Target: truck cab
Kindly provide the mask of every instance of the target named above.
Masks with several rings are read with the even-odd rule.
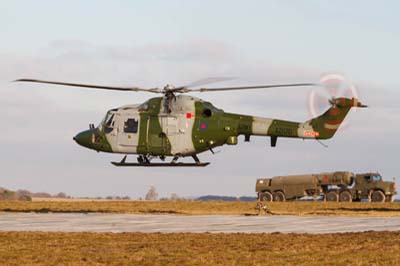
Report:
[[[355,179],[355,184],[354,188],[355,192],[358,196],[358,198],[366,198],[374,202],[393,202],[396,191],[395,183],[388,181],[383,181],[382,176],[378,173],[364,173],[362,174],[356,174]]]

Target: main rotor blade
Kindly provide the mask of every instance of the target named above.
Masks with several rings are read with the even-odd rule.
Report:
[[[181,87],[183,87],[187,88],[191,87],[195,87],[204,85],[214,83],[230,80],[237,79],[234,77],[210,77],[202,79],[201,79]]]
[[[194,82],[188,84],[184,86],[177,87],[171,90],[173,92],[182,93],[186,93],[192,91],[190,88],[204,85],[214,83],[230,80],[237,79],[234,77],[209,77],[207,78],[201,79]]]
[[[147,89],[136,87],[117,87],[107,86],[93,85],[74,83],[61,82],[51,81],[42,80],[30,79],[18,79],[13,82],[28,82],[39,83],[50,84],[68,86],[80,87],[96,89],[110,90],[125,91],[139,91],[155,93],[163,93],[157,88]]]
[[[234,87],[214,88],[207,88],[193,89],[189,89],[189,91],[198,92],[203,92],[222,91],[238,90],[257,89],[271,88],[286,87],[305,86],[319,86],[319,84],[311,83],[296,83],[294,84],[279,84],[271,85],[251,86]]]

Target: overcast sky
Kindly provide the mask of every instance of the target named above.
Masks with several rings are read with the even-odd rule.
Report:
[[[183,196],[195,196],[209,194],[240,195],[254,195],[255,178],[277,175],[315,173],[323,171],[346,170],[357,172],[380,171],[388,181],[399,175],[398,161],[400,124],[400,109],[398,103],[400,96],[399,61],[400,33],[398,12],[400,5],[398,1],[285,1],[118,1],[14,1],[1,0],[0,5],[0,84],[1,88],[0,109],[2,116],[0,146],[1,177],[0,186],[12,189],[25,189],[54,193],[62,191],[73,196],[129,195],[134,198],[144,197],[150,185],[155,185],[161,197],[174,193]],[[253,138],[251,142],[217,148],[218,154],[203,153],[198,156],[204,161],[210,161],[211,165],[203,169],[116,168],[108,162],[121,159],[120,155],[98,153],[82,148],[73,142],[72,137],[77,133],[88,128],[88,123],[99,123],[108,109],[126,104],[144,102],[152,94],[97,91],[42,85],[10,83],[15,79],[23,77],[114,85],[131,85],[147,87],[162,86],[168,83],[180,85],[211,76],[231,76],[239,79],[216,85],[239,84],[258,84],[284,82],[315,82],[326,73],[341,73],[356,86],[362,101],[372,108],[350,112],[345,127],[331,140],[325,142],[327,149],[315,141],[280,139],[276,148],[269,147],[269,138]],[[196,95],[227,111],[298,121],[310,119],[309,100],[311,88],[282,88],[274,90]]]

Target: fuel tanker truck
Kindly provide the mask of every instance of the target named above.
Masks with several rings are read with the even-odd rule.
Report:
[[[325,201],[340,202],[345,202],[360,201],[363,199],[374,202],[393,202],[396,194],[395,186],[394,182],[383,181],[381,175],[378,173],[355,174],[351,172],[341,171],[336,172],[315,174],[283,176],[279,176],[268,178],[257,179],[256,186],[259,201],[280,201],[293,200],[307,196],[316,198],[322,196]]]

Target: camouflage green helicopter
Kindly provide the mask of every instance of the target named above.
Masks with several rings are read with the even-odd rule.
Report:
[[[270,137],[272,147],[276,146],[277,138],[328,139],[333,136],[349,111],[352,107],[366,107],[356,98],[334,98],[330,100],[331,107],[321,115],[305,122],[294,122],[225,112],[211,103],[195,97],[183,94],[191,92],[208,92],[301,86],[315,86],[319,84],[311,83],[281,84],[274,85],[210,88],[196,88],[203,82],[196,82],[191,85],[178,87],[167,85],[163,88],[115,87],[50,81],[31,79],[19,79],[18,82],[31,82],[109,90],[141,92],[146,92],[163,95],[163,97],[152,98],[141,104],[124,106],[109,110],[97,128],[91,123],[89,129],[76,135],[73,139],[80,145],[98,152],[126,154],[120,162],[111,162],[117,166],[206,166],[210,163],[200,161],[197,154],[207,151],[214,153],[213,148],[224,145],[237,145],[239,135],[244,135],[245,141],[250,142],[250,136],[266,136]],[[126,162],[127,154],[138,154],[137,163]],[[178,158],[190,156],[196,161],[192,163],[178,162]],[[173,157],[172,162],[164,162],[167,156]],[[151,162],[156,157],[160,158],[162,162]]]

